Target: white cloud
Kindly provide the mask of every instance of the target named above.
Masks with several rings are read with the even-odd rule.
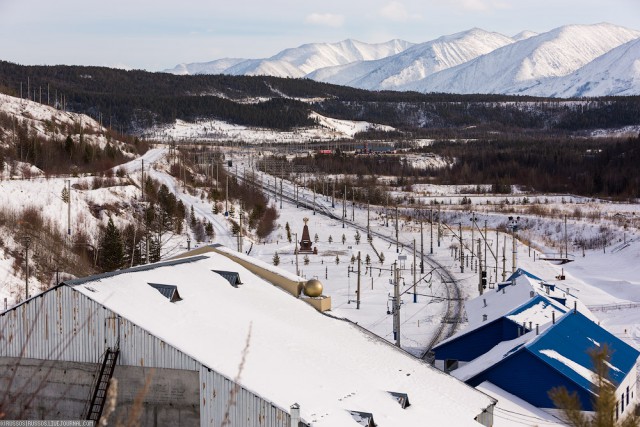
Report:
[[[396,22],[405,22],[410,20],[414,20],[421,19],[421,16],[418,14],[413,14],[409,13],[403,3],[396,1],[392,1],[381,8],[379,11],[380,16]]]
[[[305,18],[305,22],[307,23],[332,27],[341,27],[344,22],[344,16],[328,13],[312,13]]]
[[[459,7],[466,11],[483,11],[503,9],[510,9],[512,6],[505,1],[497,0],[462,0],[458,1]]]

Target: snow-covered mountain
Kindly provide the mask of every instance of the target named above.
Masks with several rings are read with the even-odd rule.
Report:
[[[622,27],[604,23],[592,25],[573,25],[561,27],[542,34],[524,39],[493,51],[463,64],[426,77],[420,80],[404,85],[401,89],[414,90],[424,92],[491,93],[526,94],[536,93],[536,88],[549,78],[563,77],[569,75],[602,55],[623,44],[640,37],[640,32]]]
[[[523,31],[512,37],[476,28],[415,45],[406,41],[394,40],[379,44],[369,44],[351,40],[334,43],[313,43],[285,50],[267,59],[222,59],[206,63],[181,64],[166,72],[181,74],[267,75],[280,77],[307,78],[319,81],[371,90],[414,90],[422,92],[522,94],[563,97],[589,95],[640,94],[638,84],[637,45],[630,44],[627,48],[615,49],[640,37],[640,31],[605,23],[589,25],[566,25],[541,34],[530,31]]]
[[[368,61],[382,58],[399,53],[410,47],[412,43],[401,40],[391,40],[385,43],[371,44],[349,39],[335,43],[317,43],[305,44],[296,48],[286,49],[269,58],[259,59],[235,59],[227,58],[204,63],[181,64],[172,69],[165,71],[176,74],[219,74],[242,75],[268,75],[282,77],[303,77],[312,72],[321,68],[351,63],[358,61]]]
[[[576,97],[585,96],[592,97],[612,95],[635,95],[640,94],[640,37],[622,45],[597,58],[568,76],[552,80],[539,86],[532,94],[548,94],[555,97]]]
[[[329,83],[340,84],[371,90],[386,89],[395,89],[407,83],[419,80],[434,73],[469,61],[477,57],[514,42],[513,38],[475,28],[468,31],[441,37],[435,40],[413,46],[395,55],[374,61],[358,62],[336,67],[324,68],[307,75],[308,78]]]

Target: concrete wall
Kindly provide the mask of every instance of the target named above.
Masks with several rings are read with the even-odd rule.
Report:
[[[0,358],[0,390],[4,391],[0,400],[5,399],[0,408],[6,413],[5,419],[81,419],[92,390],[93,380],[99,368],[97,364],[59,361],[47,361],[35,359]],[[113,376],[118,379],[117,408],[110,418],[112,425],[118,419],[125,425],[131,425],[130,418],[136,397],[140,394],[142,400],[140,426],[192,426],[200,424],[199,373],[194,371],[138,367],[117,365]],[[145,381],[151,379],[145,392]]]

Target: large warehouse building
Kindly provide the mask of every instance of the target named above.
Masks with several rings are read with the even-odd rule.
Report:
[[[0,314],[0,388],[7,391],[0,402],[6,419],[79,419],[114,409],[110,419],[126,422],[140,411],[141,425],[210,426],[329,426],[333,427],[435,425],[491,425],[495,400],[364,331],[357,326],[322,313],[220,253],[206,251],[201,255],[65,282]],[[110,376],[118,379],[115,405],[102,397]],[[278,274],[272,265],[268,275]]]

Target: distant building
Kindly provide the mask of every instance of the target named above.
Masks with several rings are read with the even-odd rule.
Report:
[[[282,270],[257,262],[256,274],[221,253],[206,252],[200,255],[80,279],[67,281],[0,314],[0,387],[3,391],[2,409],[7,419],[78,419],[101,413],[107,381],[111,375],[118,379],[117,402],[111,420],[126,420],[132,414],[138,394],[141,404],[141,426],[221,426],[226,418],[232,427],[326,427],[441,425],[492,425],[495,400],[458,380],[439,371],[351,323],[323,315],[307,303],[278,288],[259,276],[259,269],[272,268],[264,276],[277,275]]]

